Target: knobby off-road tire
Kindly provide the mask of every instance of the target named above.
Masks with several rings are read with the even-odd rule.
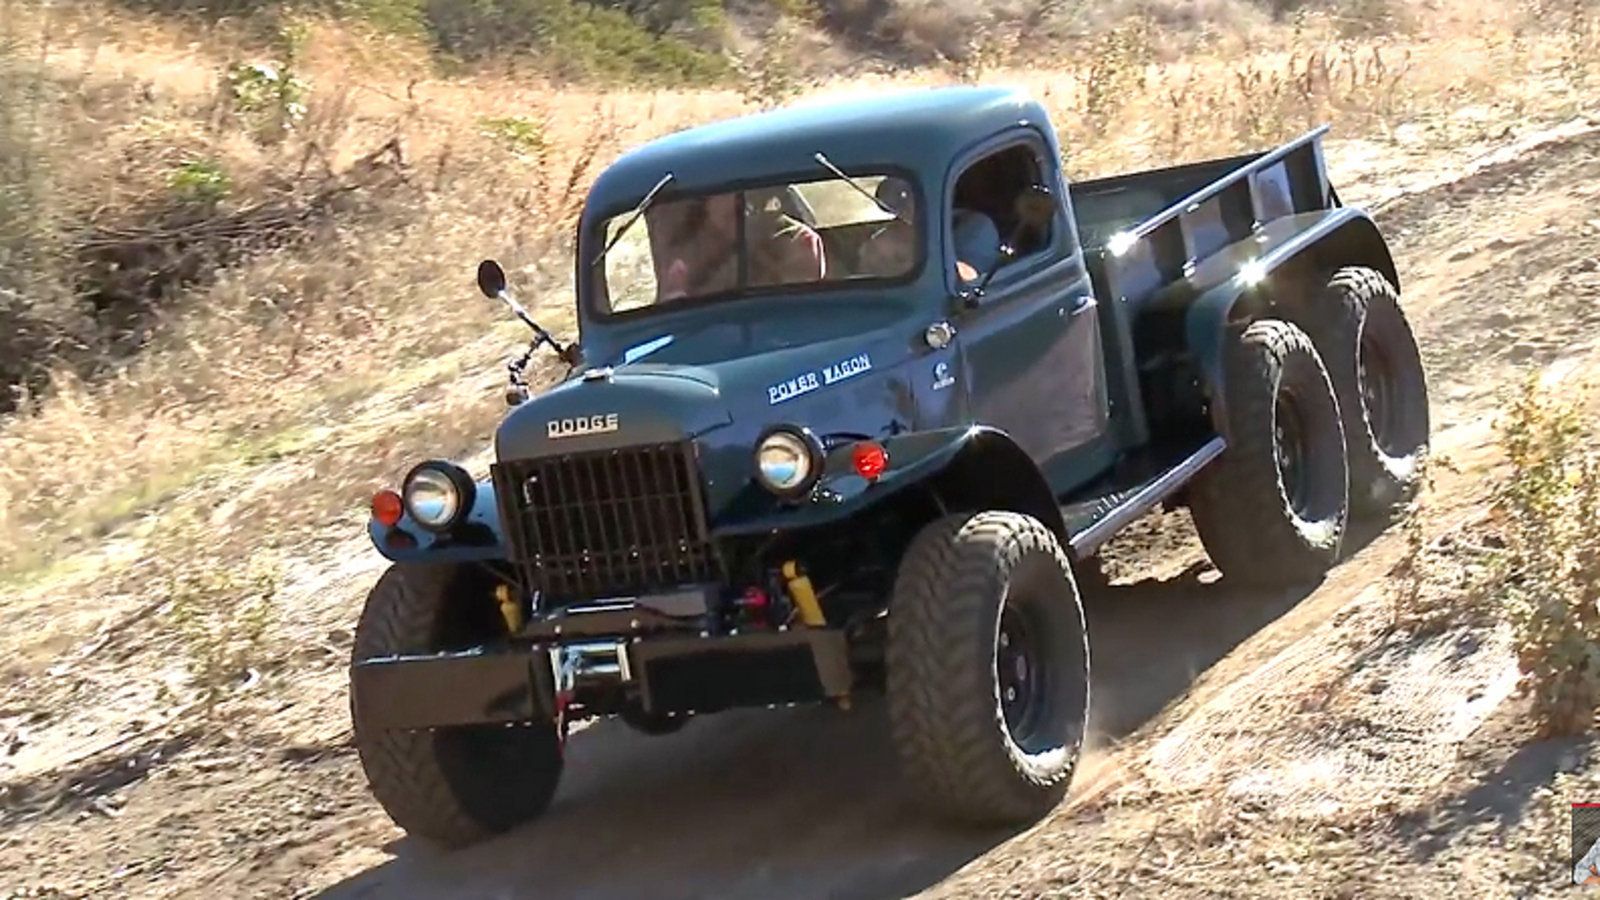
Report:
[[[361,718],[359,697],[352,690],[351,706],[356,748],[372,792],[397,825],[409,833],[445,847],[462,846],[506,830],[541,813],[552,798],[563,766],[558,739],[551,724],[468,726],[421,730],[397,730],[365,726]],[[356,630],[351,662],[399,654],[427,653],[475,646],[495,632],[494,610],[487,597],[455,566],[395,564],[388,569],[370,593]]]
[[[1339,402],[1347,447],[1352,512],[1363,515],[1387,516],[1418,487],[1429,442],[1429,408],[1426,380],[1417,343],[1400,305],[1398,292],[1383,274],[1369,268],[1351,267],[1336,271],[1305,315],[1304,323],[1325,364]]]
[[[1344,437],[1338,406],[1327,373],[1309,338],[1299,327],[1277,319],[1254,322],[1227,347],[1224,367],[1225,453],[1200,473],[1189,494],[1195,528],[1214,564],[1230,579],[1274,587],[1318,579],[1337,560],[1347,520],[1348,478]]]
[[[1054,534],[1036,519],[1007,511],[948,516],[923,528],[900,564],[890,606],[887,658],[887,695],[892,734],[907,775],[920,800],[945,816],[982,824],[1015,824],[1037,819],[1062,799],[1077,761],[1085,731],[1089,697],[1089,654],[1083,612],[1069,563]]]

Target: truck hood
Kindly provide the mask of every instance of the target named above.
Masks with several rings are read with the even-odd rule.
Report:
[[[729,407],[723,402],[716,372],[701,367],[636,365],[614,370],[605,368],[590,370],[521,405],[506,418],[495,435],[496,455],[502,460],[642,444],[675,442],[731,422]]]
[[[836,432],[878,434],[909,412],[893,399],[904,392],[891,389],[882,380],[909,355],[904,339],[895,339],[893,331],[847,335],[793,346],[765,347],[762,352],[696,365],[650,359],[616,367],[598,367],[576,376],[517,408],[503,423],[495,440],[498,457],[507,459],[684,440],[736,423],[737,440],[746,445],[768,423],[784,421],[808,425],[820,435]]]

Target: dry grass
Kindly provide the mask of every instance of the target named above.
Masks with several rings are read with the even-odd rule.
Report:
[[[1531,376],[1520,394],[1511,400],[1499,425],[1499,442],[1509,461],[1509,471],[1497,486],[1496,518],[1498,546],[1481,589],[1496,599],[1513,629],[1524,691],[1531,696],[1542,736],[1581,734],[1592,729],[1600,702],[1600,452],[1595,449],[1597,434],[1576,402],[1552,396]]]
[[[199,287],[170,298],[137,340],[145,346],[136,356],[108,359],[90,383],[62,369],[28,414],[4,421],[0,435],[0,572],[20,573],[92,544],[206,476],[248,459],[280,434],[310,425],[338,425],[358,401],[420,370],[435,382],[457,379],[460,367],[427,367],[487,331],[498,315],[470,292],[471,262],[486,254],[500,255],[527,285],[550,291],[588,179],[636,133],[675,127],[674,110],[695,108],[670,95],[581,96],[489,77],[409,86],[400,74],[360,63],[374,49],[330,28],[314,33],[301,67],[313,87],[303,123],[285,140],[264,144],[218,113],[223,72],[245,52],[224,43],[214,56],[178,51],[157,66],[150,48],[176,45],[184,36],[171,25],[134,22],[138,50],[66,51],[47,77],[76,80],[78,99],[56,109],[101,122],[96,139],[61,139],[47,147],[58,163],[73,157],[82,203],[104,207],[108,214],[148,208],[169,193],[171,173],[187,160],[208,158],[229,175],[236,210],[336,174],[360,187],[340,209],[288,244],[263,249]],[[487,134],[480,123],[498,112],[540,123],[546,137],[532,154]],[[137,93],[157,98],[118,116],[112,104],[88,106],[131,70],[154,75]],[[65,46],[91,42],[96,26],[59,18],[48,24]],[[461,431],[482,436],[496,412],[488,394],[482,416],[442,425],[440,439]],[[363,159],[394,138],[404,165],[363,168]],[[492,345],[478,348],[486,367],[515,331],[501,331]],[[571,322],[558,303],[550,324]],[[342,494],[344,504],[359,503],[359,492]]]
[[[294,435],[322,435],[292,454],[336,476],[275,487],[286,499],[312,496],[321,508],[356,508],[373,479],[392,475],[406,452],[481,438],[498,414],[491,389],[456,420],[435,423],[405,443],[407,407],[471,374],[489,373],[516,334],[470,293],[469,266],[482,255],[500,256],[519,282],[547,299],[543,314],[559,329],[571,328],[567,241],[587,183],[611,157],[648,137],[766,103],[732,90],[556,90],[542,81],[485,72],[452,78],[428,77],[415,47],[308,19],[293,65],[310,87],[304,118],[284,135],[267,140],[228,110],[226,71],[266,52],[217,30],[198,35],[184,26],[95,9],[12,8],[8,32],[44,81],[59,87],[43,109],[55,126],[30,133],[47,167],[73,173],[48,188],[64,209],[90,220],[132,216],[170,198],[175,171],[199,159],[227,175],[226,208],[238,209],[339,177],[361,186],[348,203],[289,241],[253,248],[245,258],[169,297],[136,337],[141,353],[105,360],[89,382],[61,371],[23,414],[0,422],[0,578],[40,570],[139,522],[171,500],[215,502],[215,493],[193,492],[205,480],[238,478]],[[1586,8],[1559,31],[1530,31],[1526,10],[1480,10],[1462,3],[1429,18],[1437,33],[1353,40],[1339,18],[1314,16],[1275,29],[1251,18],[1248,35],[1172,58],[1151,27],[1136,20],[1062,51],[1052,64],[839,79],[814,88],[814,98],[971,78],[1026,86],[1044,100],[1064,138],[1070,171],[1078,177],[1259,147],[1330,119],[1340,132],[1388,139],[1401,129],[1425,129],[1440,143],[1478,136],[1512,116],[1564,112],[1581,102],[1595,53]],[[393,140],[404,162],[368,179],[362,160]],[[299,523],[286,509],[283,517],[252,522],[259,530],[291,529]],[[379,417],[372,404],[398,404]]]

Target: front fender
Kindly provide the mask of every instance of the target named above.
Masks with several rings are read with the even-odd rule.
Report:
[[[508,551],[499,519],[494,486],[492,481],[477,481],[474,503],[465,521],[449,534],[437,534],[421,527],[407,514],[393,527],[385,526],[373,519],[368,519],[369,535],[375,548],[387,559],[397,562],[457,562],[508,558]]]
[[[1065,525],[1045,477],[1033,460],[1006,433],[984,425],[904,434],[879,441],[888,453],[889,467],[880,479],[871,483],[856,474],[851,463],[851,443],[837,448],[827,456],[823,476],[810,494],[800,501],[775,508],[765,503],[761,512],[750,516],[730,515],[712,531],[715,537],[724,538],[805,529],[846,521],[908,490],[918,487],[931,490],[946,510],[1007,509],[1032,515],[1050,527],[1063,541],[1067,540]],[[766,493],[752,482],[748,491]]]

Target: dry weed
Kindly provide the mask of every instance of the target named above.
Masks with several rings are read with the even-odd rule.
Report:
[[[1573,406],[1546,396],[1532,376],[1501,421],[1499,439],[1511,469],[1498,486],[1495,512],[1504,549],[1498,552],[1481,589],[1498,599],[1514,632],[1523,689],[1532,696],[1542,733],[1550,735],[1582,733],[1591,727],[1600,701],[1600,458],[1594,429],[1585,425]]]
[[[170,599],[165,618],[182,651],[190,688],[196,692],[201,709],[209,713],[226,694],[246,680],[259,680],[265,661],[264,646],[277,613],[272,604],[281,578],[279,564],[257,556],[245,569],[199,564],[179,570],[167,583],[165,593]]]

